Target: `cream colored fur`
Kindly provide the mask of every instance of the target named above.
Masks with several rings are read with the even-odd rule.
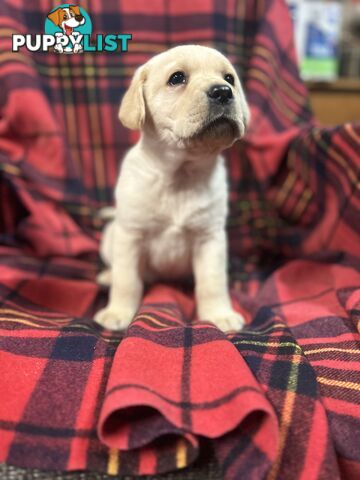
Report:
[[[126,328],[133,318],[141,302],[144,280],[171,279],[194,274],[197,309],[200,319],[211,321],[224,331],[239,330],[244,324],[243,317],[232,308],[228,290],[227,269],[227,243],[225,229],[227,210],[227,182],[224,161],[219,153],[244,134],[249,117],[249,111],[240,82],[234,69],[225,57],[215,50],[205,47],[192,45],[176,47],[153,58],[137,70],[121,104],[119,115],[121,122],[128,128],[141,130],[141,140],[125,155],[115,191],[116,206],[113,220],[105,227],[100,253],[109,270],[99,274],[99,282],[110,284],[109,304],[97,313],[95,320],[106,328],[117,330]],[[211,106],[207,92],[214,85],[229,85],[223,77],[230,73],[235,77],[235,85],[231,87],[234,99],[228,108]],[[171,86],[166,82],[175,71],[186,73],[186,84]],[[237,129],[220,119],[226,114]]]

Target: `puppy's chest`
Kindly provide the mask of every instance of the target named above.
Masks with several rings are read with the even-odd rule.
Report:
[[[210,192],[202,191],[195,192],[191,191],[179,192],[159,192],[154,197],[154,209],[150,213],[147,224],[147,228],[148,232],[154,235],[160,235],[165,234],[170,235],[177,235],[189,233],[194,233],[208,226],[214,213],[214,201]]]
[[[191,271],[191,252],[194,239],[201,231],[205,231],[208,227],[212,220],[212,207],[210,199],[198,195],[196,199],[191,193],[182,194],[163,194],[158,196],[156,206],[148,219],[144,233],[144,250],[150,270],[173,277],[183,276]]]

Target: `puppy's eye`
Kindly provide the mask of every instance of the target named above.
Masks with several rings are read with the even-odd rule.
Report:
[[[67,14],[65,14],[63,18],[65,19],[63,20],[67,20],[69,18]]]
[[[234,76],[231,74],[226,74],[224,77],[225,81],[227,81],[230,85],[234,85],[235,81]]]
[[[180,85],[178,84],[183,84],[186,82],[186,78],[185,73],[181,71],[176,71],[178,72],[174,72],[169,78],[167,83],[171,86]]]

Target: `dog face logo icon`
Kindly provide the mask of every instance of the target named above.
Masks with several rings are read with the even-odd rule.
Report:
[[[45,19],[44,30],[44,34],[40,33],[36,34],[12,34],[12,51],[17,52],[21,49],[25,49],[31,52],[38,52],[38,51],[62,54],[71,54],[105,52],[128,52],[128,43],[132,38],[132,33],[99,33],[95,35],[92,34],[92,22],[90,16],[82,7],[71,4],[61,4],[50,11]]]
[[[54,35],[56,38],[56,43],[53,50],[58,53],[79,53],[84,50],[82,42],[84,34],[91,35],[91,21],[88,15],[83,8],[75,5],[63,4],[53,10],[47,15],[47,19],[45,23],[45,32]]]

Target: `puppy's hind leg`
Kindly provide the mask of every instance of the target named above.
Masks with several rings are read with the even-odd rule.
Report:
[[[111,285],[111,281],[112,277],[111,270],[112,269],[108,268],[99,273],[96,278],[96,282],[100,285],[103,286],[108,287]]]
[[[104,229],[100,245],[100,255],[103,261],[108,268],[106,268],[99,273],[96,278],[97,283],[102,286],[109,287],[111,284],[112,275],[110,266],[112,262],[112,254],[114,238],[113,232],[114,230],[114,220],[107,223]],[[111,206],[108,210],[112,212]],[[106,218],[112,218],[111,216]]]

